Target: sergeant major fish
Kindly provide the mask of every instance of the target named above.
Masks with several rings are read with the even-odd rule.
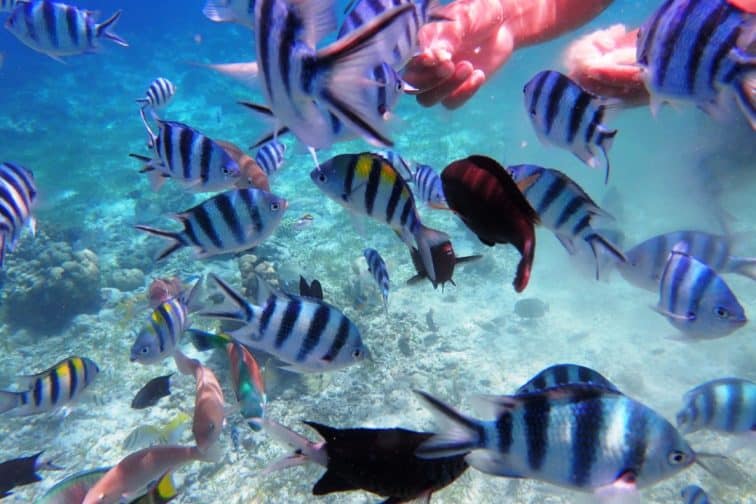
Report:
[[[36,220],[31,214],[32,207],[37,197],[37,190],[32,172],[21,166],[10,162],[0,163],[0,268],[3,264],[6,250],[13,250],[24,228],[28,227],[34,235],[36,229]]]
[[[523,88],[525,107],[539,140],[546,144],[552,144],[570,151],[588,166],[595,168],[599,166],[595,150],[601,150],[605,175],[605,183],[608,183],[610,165],[607,153],[610,149],[617,130],[606,129],[603,122],[607,106],[611,102],[589,93],[565,75],[555,71],[542,71],[535,75]]]
[[[687,392],[683,397],[684,405],[677,415],[677,425],[682,433],[687,434],[705,429],[728,433],[735,433],[756,435],[756,383],[747,380],[736,378],[721,378],[704,383]]]
[[[24,376],[17,379],[20,386],[26,388],[18,392],[0,391],[0,413],[6,413],[12,416],[28,416],[53,411],[76,401],[91,384],[99,373],[99,367],[91,360],[85,357],[71,357],[60,361],[46,370],[31,376]]]
[[[18,2],[18,0],[0,0],[0,12],[10,12],[14,9]]]
[[[185,228],[180,232],[166,231],[143,225],[137,225],[136,229],[171,240],[171,244],[159,253],[155,260],[162,260],[185,246],[196,247],[198,259],[245,250],[258,245],[268,238],[278,226],[288,205],[286,200],[260,189],[250,188],[231,190],[219,194],[189,209],[174,216]]]
[[[652,237],[625,252],[626,262],[617,266],[624,279],[638,287],[653,291],[658,291],[661,278],[669,255],[675,245],[681,242],[686,243],[688,255],[700,261],[719,273],[736,273],[747,277],[756,280],[756,258],[750,257],[739,257],[732,255],[733,240],[726,236],[713,234],[701,231],[685,230],[671,232]]]
[[[377,250],[371,248],[367,248],[362,252],[365,258],[370,272],[379,287],[383,299],[384,311],[388,314],[389,276],[387,266]]]
[[[406,182],[393,166],[382,156],[366,152],[359,154],[342,154],[328,160],[310,173],[311,180],[318,186],[325,195],[356,214],[363,214],[388,224],[400,237],[410,249],[415,245],[418,250],[428,277],[432,282],[436,282],[436,272],[432,255],[434,247],[444,243],[451,245],[449,237],[446,233],[429,228],[422,224],[416,208],[413,195]]]
[[[554,387],[560,387],[565,385],[586,384],[594,385],[609,390],[619,392],[616,386],[598,372],[590,368],[584,366],[573,364],[556,364],[541,371],[526,383],[517,389],[516,395],[539,392]]]
[[[149,132],[149,128],[144,113],[147,108],[154,119],[158,119],[157,111],[167,106],[172,99],[176,91],[175,87],[171,81],[163,77],[157,77],[149,86],[143,98],[137,99],[137,103],[141,105],[140,112],[145,127]]]
[[[19,1],[4,25],[14,36],[27,46],[56,60],[61,61],[60,57],[96,52],[98,48],[98,39],[104,38],[124,47],[128,47],[128,43],[112,31],[122,12],[117,10],[111,17],[99,24],[95,23],[95,16],[93,12],[62,3],[56,3],[46,0]]]
[[[412,178],[418,198],[432,208],[439,209],[449,209],[444,194],[441,179],[437,173],[431,166],[423,164],[417,164],[412,172]]]
[[[255,156],[255,159],[258,164],[268,176],[279,170],[283,164],[286,151],[286,145],[276,139],[274,139],[267,142],[259,147]]]
[[[682,242],[674,246],[670,254],[661,278],[659,291],[660,299],[655,309],[688,338],[697,339],[712,339],[726,336],[743,326],[747,321],[744,310],[733,293],[723,279],[711,268],[688,254],[686,245]]]
[[[266,352],[288,364],[285,369],[298,372],[320,372],[336,370],[357,363],[368,356],[368,351],[355,324],[334,307],[318,299],[295,296],[290,294],[282,295],[272,294],[260,305],[251,304],[221,279],[211,274],[214,281],[235,306],[232,310],[204,311],[201,316],[233,320],[243,322],[244,326],[229,333],[232,338],[242,344]]]
[[[681,492],[681,497],[684,504],[711,504],[707,493],[700,486],[694,485],[687,485]]]
[[[724,90],[731,90],[751,127],[756,130],[756,101],[753,84],[749,79],[749,75],[756,70],[756,55],[748,51],[756,39],[756,16],[745,12],[726,0],[691,1],[687,0],[667,0],[652,14],[640,28],[636,52],[637,63],[643,68],[643,77],[651,96],[652,112],[658,110],[661,102],[667,100],[689,100],[711,115],[721,116],[724,110],[722,98]]]

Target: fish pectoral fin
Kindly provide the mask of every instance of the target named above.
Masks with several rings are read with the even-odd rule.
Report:
[[[576,253],[576,249],[573,240],[568,236],[561,234],[555,234],[556,238],[558,239],[560,243],[567,251],[570,255],[574,255]]]
[[[671,312],[657,305],[650,305],[650,308],[664,316],[677,320],[691,322],[696,320],[695,314],[689,313],[684,315]]]
[[[513,468],[506,455],[487,450],[477,450],[472,452],[465,457],[465,461],[471,466],[486,474],[510,478],[523,478],[524,476],[518,471]]]
[[[359,487],[345,479],[341,476],[328,469],[325,474],[314,484],[312,491],[313,495],[325,495],[330,493],[354,490],[360,489]]]
[[[637,479],[635,472],[631,470],[624,470],[614,482],[608,485],[598,488],[594,493],[595,502],[603,504],[639,504],[641,501],[636,481]]]

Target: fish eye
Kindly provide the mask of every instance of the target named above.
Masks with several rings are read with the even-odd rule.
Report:
[[[403,87],[403,85],[402,81],[397,81],[396,86],[396,91],[402,91]]]
[[[352,354],[353,358],[358,359],[356,358],[360,358],[362,354],[362,351],[359,349],[355,349]]]
[[[149,349],[147,346],[143,346],[140,351],[141,351],[142,354],[146,355],[148,353]]]
[[[686,462],[688,457],[684,452],[677,450],[673,450],[668,456],[668,460],[670,464],[674,465],[678,465],[682,464]]]
[[[327,177],[324,172],[320,172],[317,177],[319,182],[324,183],[327,181]]]
[[[730,314],[729,310],[721,306],[717,306],[716,308],[715,306],[715,314],[721,319],[725,319],[729,318]]]
[[[270,210],[274,212],[279,210],[280,206],[277,202],[272,202],[270,205]]]

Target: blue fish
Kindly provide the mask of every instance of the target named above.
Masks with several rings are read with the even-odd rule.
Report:
[[[756,383],[747,380],[736,378],[721,378],[704,383],[687,392],[684,397],[684,406],[677,415],[677,426],[680,431],[686,434],[705,429],[728,433],[756,433]]]
[[[121,14],[120,10],[115,12],[111,17],[99,24],[95,23],[94,12],[61,3],[55,3],[48,0],[32,0],[17,3],[4,26],[25,45],[54,59],[61,61],[60,57],[96,52],[98,45],[98,39],[104,38],[127,48],[128,43],[111,31]]]
[[[551,144],[568,150],[589,166],[595,168],[600,165],[596,153],[597,149],[602,153],[605,175],[605,183],[608,183],[610,165],[607,153],[610,149],[617,131],[608,129],[603,123],[607,107],[613,102],[589,93],[568,77],[556,71],[540,71],[523,88],[525,107],[539,140],[546,144]]]
[[[419,199],[432,208],[439,209],[448,209],[448,207],[444,193],[441,179],[437,172],[429,165],[421,164],[416,164],[412,173],[412,178],[415,188],[415,193]]]
[[[747,321],[744,310],[731,290],[721,277],[711,268],[688,254],[687,247],[683,242],[674,246],[668,258],[660,283],[660,299],[655,309],[667,318],[669,322],[684,334],[686,338],[697,339],[712,339],[726,336],[743,326]]]
[[[687,485],[681,492],[681,497],[684,504],[709,504],[710,502],[709,498],[707,494],[700,486],[694,485]]]
[[[286,151],[286,145],[276,139],[272,139],[259,147],[255,156],[255,160],[268,177],[278,170],[283,164]]]
[[[36,221],[31,214],[32,207],[37,197],[37,190],[32,172],[17,164],[3,161],[0,165],[0,267],[2,267],[6,250],[12,251],[23,230],[28,227],[34,235],[36,231]]]
[[[11,12],[16,6],[18,2],[18,0],[0,0],[0,12]]]
[[[371,248],[367,248],[362,252],[368,264],[368,268],[374,279],[378,285],[382,295],[385,313],[388,313],[389,275],[385,262],[377,250]]]
[[[541,371],[522,386],[517,389],[516,395],[543,391],[550,388],[559,387],[572,384],[588,384],[604,388],[611,391],[619,392],[616,386],[598,372],[590,368],[584,366],[573,364],[556,364]]]
[[[254,16],[255,0],[207,0],[202,12],[209,19],[215,22],[227,23],[236,23],[251,29],[254,28]]]
[[[152,110],[157,110],[165,107],[172,99],[177,89],[171,81],[163,77],[160,77],[151,82],[146,92],[145,97],[137,100],[138,103],[145,107],[149,106]]]
[[[667,0],[650,16],[640,29],[636,53],[637,62],[644,70],[643,75],[647,88],[650,92],[653,112],[658,109],[662,101],[681,100],[693,102],[712,116],[721,116],[723,111],[722,92],[726,89],[733,91],[740,107],[752,128],[756,130],[756,105],[754,97],[753,82],[749,83],[748,74],[756,70],[756,55],[746,51],[756,38],[756,16],[742,11],[726,0],[693,1],[689,0]]]

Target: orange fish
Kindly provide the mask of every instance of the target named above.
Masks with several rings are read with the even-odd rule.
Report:
[[[224,400],[223,392],[215,374],[207,367],[199,365],[195,368],[196,389],[195,406],[192,429],[198,449],[202,454],[213,459],[217,457],[209,451],[216,446],[225,421]]]
[[[237,187],[242,189],[252,187],[264,190],[270,192],[268,177],[254,159],[244,153],[239,147],[232,143],[227,141],[217,140],[216,143],[220,145],[239,166],[241,174],[236,184]]]

